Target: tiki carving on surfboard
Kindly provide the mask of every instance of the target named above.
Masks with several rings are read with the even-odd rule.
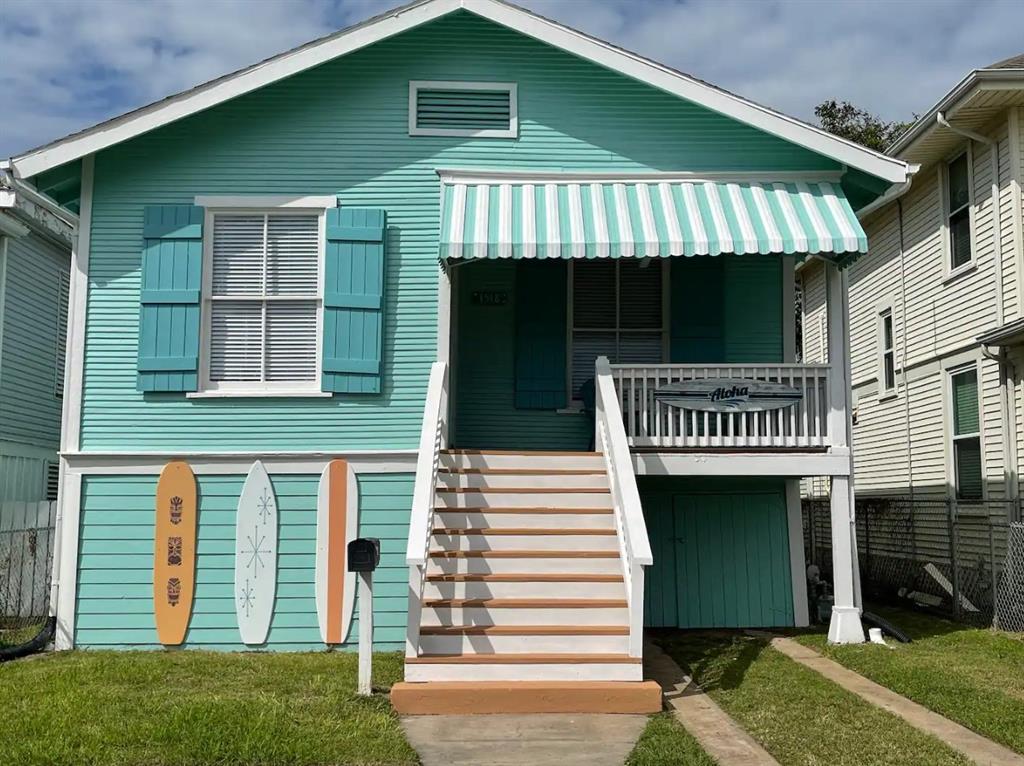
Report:
[[[278,510],[272,482],[261,462],[257,460],[250,470],[241,492],[236,519],[234,598],[238,626],[242,642],[249,645],[265,644],[270,625],[276,593],[278,534]]]
[[[191,615],[195,585],[195,559],[197,539],[197,494],[195,478],[189,465],[183,461],[171,461],[163,468],[157,485],[155,509],[153,586],[154,590],[154,613],[159,643],[170,646],[183,644]]]
[[[356,585],[355,574],[347,571],[347,543],[357,536],[358,514],[358,491],[355,475],[347,460],[331,460],[322,473],[318,492],[315,573],[315,599],[321,638],[324,643],[330,645],[340,644],[345,641],[351,621]]]

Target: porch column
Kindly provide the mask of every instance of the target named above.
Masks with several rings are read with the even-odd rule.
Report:
[[[830,369],[829,388],[829,432],[832,450],[845,450],[848,456],[846,475],[832,476],[830,497],[834,603],[828,637],[829,643],[861,643],[865,640],[858,607],[859,573],[856,546],[855,510],[853,488],[852,438],[848,319],[848,295],[844,276],[836,265],[826,262],[828,343]]]

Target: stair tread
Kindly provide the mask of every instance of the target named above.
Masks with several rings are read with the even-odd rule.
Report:
[[[455,625],[448,626],[420,626],[420,635],[544,635],[548,636],[561,635],[629,635],[629,627],[624,625]]]
[[[450,455],[517,455],[538,457],[549,456],[585,456],[596,457],[604,455],[600,452],[590,451],[558,451],[536,450],[483,450],[461,449],[448,449],[441,450],[441,454]]]
[[[610,494],[610,489],[606,487],[580,487],[576,488],[550,487],[445,487],[439,486],[434,490],[439,493],[480,493],[503,494]]]
[[[585,599],[535,598],[462,598],[460,599],[427,599],[422,602],[425,607],[447,607],[456,608],[475,607],[498,608],[627,608],[628,602],[624,599]]]
[[[509,535],[526,536],[562,536],[571,535],[594,536],[612,536],[616,534],[615,529],[533,528],[519,528],[493,527],[473,528],[441,527],[431,530],[434,535],[484,535],[505,536]]]
[[[563,574],[534,574],[530,573],[484,574],[465,574],[428,575],[425,579],[429,582],[599,582],[603,583],[624,582],[624,578],[620,575],[567,573]]]
[[[621,663],[638,664],[642,663],[642,658],[621,654],[546,653],[528,654],[478,654],[427,654],[405,659],[406,664],[602,664]]]
[[[439,467],[439,473],[469,475],[483,475],[516,476],[522,475],[535,476],[569,475],[573,476],[592,475],[606,475],[606,470],[584,469],[572,469],[512,468],[453,468]]]
[[[583,508],[573,507],[569,508],[549,507],[467,507],[451,508],[444,506],[435,506],[434,513],[481,513],[512,514],[556,514],[585,515],[612,514],[615,510],[611,508]]]
[[[508,550],[430,551],[429,556],[433,558],[476,558],[483,557],[506,558],[620,558],[618,550],[610,551],[581,551],[559,550],[544,550],[532,549],[530,550]]]

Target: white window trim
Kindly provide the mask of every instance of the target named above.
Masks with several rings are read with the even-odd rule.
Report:
[[[878,397],[880,401],[896,397],[898,394],[897,337],[894,306],[890,303],[880,305],[876,309],[876,361]],[[885,377],[885,357],[886,353],[891,353],[893,361],[893,386],[887,387]],[[885,344],[885,321],[887,317],[891,323],[892,347],[886,348]]]
[[[201,298],[200,356],[198,390],[187,394],[187,398],[270,397],[326,397],[332,394],[322,391],[323,301],[324,285],[324,257],[326,242],[326,208],[336,206],[336,197],[196,197],[197,202],[219,200],[221,204],[217,207],[206,207],[204,215],[203,244],[203,268]],[[257,382],[249,381],[210,381],[210,372],[212,261],[214,218],[218,213],[263,215],[281,212],[295,214],[316,214],[319,220],[316,313],[315,374],[313,380],[301,383],[288,381]],[[253,206],[254,201],[286,200],[278,205]],[[293,204],[295,200],[305,200],[305,206]],[[240,201],[239,205],[224,204],[230,200]]]
[[[953,503],[970,505],[984,502],[988,499],[987,472],[985,449],[984,414],[984,399],[982,393],[982,376],[980,366],[976,360],[945,369],[945,377],[943,391],[943,405],[945,426],[946,464],[949,496]],[[979,442],[982,494],[981,499],[961,499],[957,497],[958,489],[955,444],[956,439],[977,438]],[[967,434],[955,434],[953,379],[956,375],[972,371],[975,371],[978,403],[978,431]]]
[[[408,132],[410,136],[501,138],[518,138],[518,127],[517,82],[460,81],[427,81],[411,80],[409,84],[408,111]],[[510,103],[509,129],[485,129],[481,130],[440,128],[421,128],[416,123],[418,92],[422,89],[487,90],[508,90]]]
[[[969,141],[965,146],[947,157],[942,163],[938,171],[940,202],[942,213],[941,227],[943,262],[943,281],[948,282],[977,268],[976,213],[974,162],[972,145]],[[968,261],[954,268],[952,264],[953,251],[949,220],[952,215],[964,208],[959,208],[955,211],[951,210],[949,204],[949,166],[962,156],[966,156],[969,200],[966,206],[968,213],[970,252],[971,256]]]
[[[573,341],[575,331],[573,306],[574,284],[576,262],[571,260],[568,264],[569,269],[567,282],[566,317],[566,388],[570,404],[568,408],[558,412],[578,412],[584,405],[581,400],[573,398],[572,386],[573,360]],[[662,347],[661,362],[668,361],[670,353],[670,329],[671,325],[670,302],[671,297],[670,280],[670,259],[650,259],[652,263],[660,262],[662,270],[662,324],[661,328],[662,338]],[[580,328],[584,332],[612,332],[619,333],[623,330],[617,328]],[[616,325],[618,325],[618,308],[619,288],[617,275],[616,286]],[[627,329],[626,332],[653,332],[655,329],[635,329]],[[622,259],[615,259],[616,270]]]

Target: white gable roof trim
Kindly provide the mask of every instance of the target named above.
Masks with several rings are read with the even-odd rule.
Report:
[[[895,184],[906,180],[907,164],[873,151],[600,40],[498,0],[419,0],[229,75],[214,80],[12,158],[11,163],[18,176],[28,177],[99,151],[428,22],[462,8],[491,21],[762,130],[844,164]]]

